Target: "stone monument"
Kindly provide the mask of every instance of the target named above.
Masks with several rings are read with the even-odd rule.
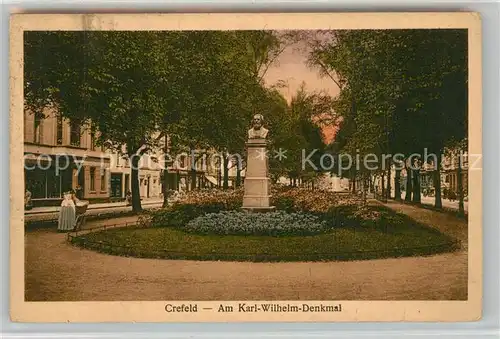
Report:
[[[262,126],[264,121],[262,114],[255,114],[252,121],[253,126],[248,132],[248,141],[246,142],[247,152],[247,165],[245,175],[243,204],[242,209],[254,212],[265,212],[275,210],[274,206],[270,206],[270,180],[268,174],[267,140],[268,130]]]

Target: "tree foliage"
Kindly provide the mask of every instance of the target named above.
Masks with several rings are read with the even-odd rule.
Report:
[[[310,65],[317,68],[338,85],[341,91],[335,102],[335,112],[341,119],[333,147],[336,151],[341,152],[378,155],[402,153],[407,156],[413,153],[424,155],[424,151],[441,154],[448,140],[465,138],[467,129],[467,30],[449,29],[427,30],[362,30],[325,32],[311,41]]]
[[[97,143],[120,152],[126,144],[128,156],[140,155],[157,146],[161,136],[168,134],[173,144],[180,143],[191,148],[208,148],[225,149],[236,143],[234,138],[244,136],[244,128],[249,119],[248,96],[258,84],[249,69],[245,44],[241,44],[241,36],[234,32],[220,32],[208,31],[156,32],[103,31],[99,32],[30,32],[26,37],[25,80],[26,105],[28,109],[37,112],[48,106],[54,107],[60,115],[83,124],[91,121],[93,128],[99,131]],[[132,170],[132,192],[135,210],[141,210],[138,189],[135,183],[137,175]]]
[[[173,31],[169,32],[149,31],[63,31],[59,32],[27,32],[25,37],[25,104],[27,109],[41,115],[45,107],[52,107],[63,117],[98,132],[96,143],[107,149],[125,153],[132,158],[132,196],[134,210],[141,210],[138,185],[138,170],[134,169],[141,155],[162,145],[165,135],[169,138],[168,147],[164,145],[164,151],[216,150],[224,154],[243,153],[247,130],[253,114],[262,113],[268,118],[278,143],[291,128],[286,117],[289,111],[286,101],[275,89],[265,87],[263,77],[294,36],[270,31]],[[227,170],[223,179],[227,187]]]

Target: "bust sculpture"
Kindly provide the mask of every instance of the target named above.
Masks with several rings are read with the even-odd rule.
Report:
[[[264,119],[262,115],[260,114],[255,114],[252,121],[253,126],[248,132],[248,138],[251,139],[264,139],[266,138],[268,133],[268,129],[264,128],[263,125]]]

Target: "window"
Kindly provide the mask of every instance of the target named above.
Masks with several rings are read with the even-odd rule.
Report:
[[[61,116],[57,116],[57,127],[56,144],[58,145],[62,145],[63,141],[63,120]]]
[[[43,114],[39,113],[35,113],[34,116],[34,143],[41,143],[43,139]]]
[[[70,144],[74,146],[80,146],[81,132],[80,124],[76,122],[71,122],[70,125]]]
[[[95,147],[96,140],[95,135],[95,131],[93,130],[91,130],[90,137],[91,135],[90,148],[93,152],[94,151],[96,146]]]
[[[100,186],[101,191],[106,191],[106,170],[102,169],[101,172],[101,188]]]
[[[90,191],[95,191],[95,168],[93,167],[91,168],[90,169]]]

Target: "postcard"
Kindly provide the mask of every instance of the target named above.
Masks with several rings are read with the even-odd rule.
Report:
[[[477,13],[400,13],[16,14],[11,17],[10,45],[11,197],[11,319],[16,322],[214,322],[476,321],[482,313],[482,195],[481,20]]]

